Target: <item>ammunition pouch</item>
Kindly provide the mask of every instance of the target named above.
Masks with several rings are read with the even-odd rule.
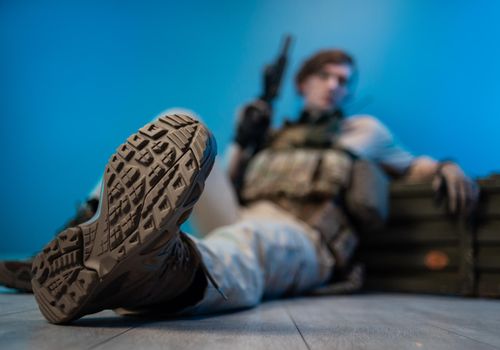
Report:
[[[344,270],[349,264],[359,242],[358,238],[348,220],[340,208],[335,205],[332,201],[326,201],[319,206],[315,214],[309,220],[309,224],[320,232],[322,237],[335,259],[337,269]]]
[[[337,150],[301,149],[267,149],[258,153],[251,162],[246,171],[242,193],[243,200],[247,202],[262,199],[274,200],[282,197],[299,200],[335,198],[349,183],[352,164],[352,160],[349,155],[342,151]]]
[[[338,206],[336,206],[332,200],[312,201],[306,202],[288,199],[288,198],[275,199],[275,203],[296,217],[307,223],[318,231],[321,235],[322,240],[335,258],[336,265],[336,269],[341,271],[348,267],[358,245],[358,238],[346,216]]]

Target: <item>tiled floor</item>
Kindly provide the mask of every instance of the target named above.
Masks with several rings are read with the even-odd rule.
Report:
[[[47,323],[39,312],[32,295],[14,294],[0,288],[0,349],[24,349],[28,348],[45,349],[212,349],[376,349],[500,349],[500,301],[446,297],[391,294],[369,294],[312,298],[300,298],[266,302],[257,308],[219,315],[177,319],[141,319],[120,317],[109,311],[85,317],[70,326],[55,326]]]

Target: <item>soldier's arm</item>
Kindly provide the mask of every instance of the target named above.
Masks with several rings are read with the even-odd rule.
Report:
[[[436,191],[443,190],[446,194],[448,198],[448,205],[451,212],[468,215],[476,207],[479,195],[479,189],[476,183],[472,179],[468,177],[459,165],[450,161],[438,162],[428,157],[419,157],[414,159],[404,179],[409,182],[433,181],[433,186]]]
[[[437,173],[439,167],[439,163],[432,158],[423,156],[424,157],[418,157],[413,160],[410,165],[403,177],[403,180],[407,182],[425,182],[432,181]]]
[[[403,179],[409,182],[418,182],[433,181],[435,190],[444,190],[448,198],[449,207],[452,212],[466,214],[475,208],[479,193],[477,186],[455,162],[438,162],[429,157],[415,157],[395,142],[391,132],[378,119],[371,117],[356,118],[353,126],[357,126],[362,137],[355,139],[362,144],[369,145],[371,150],[367,156],[378,162],[388,174],[395,178]]]
[[[246,168],[252,157],[260,150],[264,147],[269,132],[272,112],[269,104],[261,100],[256,100],[249,103],[242,108],[238,116],[234,143],[230,146],[230,150],[228,172],[229,177],[241,202],[240,192],[243,184],[243,180]]]

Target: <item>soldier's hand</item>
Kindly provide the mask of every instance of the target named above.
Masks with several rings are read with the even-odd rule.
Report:
[[[241,111],[238,117],[235,141],[241,148],[245,149],[250,146],[258,150],[264,143],[271,121],[271,108],[267,103],[261,100],[256,100],[244,106]]]
[[[433,182],[434,189],[438,191],[444,190],[447,196],[448,202],[448,207],[453,214],[457,214],[467,216],[473,212],[477,205],[479,196],[479,187],[473,180],[466,176],[462,169],[456,164],[452,162],[445,162],[440,167],[440,169]]]

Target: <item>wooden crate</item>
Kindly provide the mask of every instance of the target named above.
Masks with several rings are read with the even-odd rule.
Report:
[[[430,184],[394,184],[391,188],[390,198],[391,208],[387,227],[383,232],[361,235],[362,242],[359,255],[361,260],[365,263],[367,271],[366,288],[375,290],[462,295],[500,296],[500,176],[496,175],[478,181],[482,192],[477,217],[473,225],[448,214],[444,203],[436,205],[434,192]]]
[[[480,180],[479,183],[482,190],[480,204],[478,212],[477,225],[475,232],[475,257],[477,278],[476,285],[476,293],[480,296],[500,297],[500,173],[488,178]]]

